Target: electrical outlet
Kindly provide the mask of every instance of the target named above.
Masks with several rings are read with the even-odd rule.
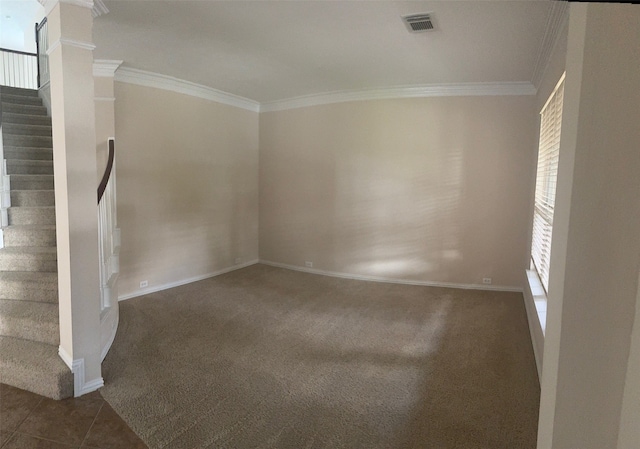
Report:
[[[235,264],[240,264],[241,262],[241,258],[237,257],[239,258],[235,258]]]
[[[145,281],[141,281],[140,284],[140,288],[144,288],[148,287],[148,282],[146,279]]]
[[[313,262],[309,261],[305,261],[305,267],[312,268],[313,266]]]
[[[492,284],[492,278],[483,278],[482,282],[484,282],[482,283],[488,285]]]

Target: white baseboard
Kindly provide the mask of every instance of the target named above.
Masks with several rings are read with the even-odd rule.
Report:
[[[509,286],[502,286],[479,284],[468,284],[422,281],[381,277],[377,276],[361,275],[339,272],[328,271],[286,264],[260,259],[259,263],[275,267],[328,276],[348,279],[411,285],[441,287],[450,288],[495,291],[517,292],[522,294],[523,290],[521,287]]]
[[[104,385],[104,381],[102,377],[99,377],[90,381],[85,381],[85,363],[84,358],[76,359],[75,360],[67,353],[65,349],[60,346],[58,352],[61,358],[70,369],[72,371],[74,378],[74,397],[78,397],[89,393],[99,389]]]
[[[176,287],[198,281],[214,277],[259,263],[257,259],[241,264],[234,265],[215,272],[210,273],[173,282],[150,287],[122,295],[118,296],[118,301],[122,301],[160,291]]]

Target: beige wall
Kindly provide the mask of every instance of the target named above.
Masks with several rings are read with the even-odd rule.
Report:
[[[538,448],[570,449],[632,448],[619,439],[623,402],[638,399],[624,397],[638,389],[638,372],[631,366],[628,371],[632,331],[636,309],[640,263],[640,141],[638,127],[640,120],[640,73],[637,69],[640,58],[640,8],[629,5],[571,3],[568,35],[564,105],[550,272],[547,330],[544,355]],[[627,416],[637,416],[637,411],[630,408]]]
[[[233,266],[236,258],[246,262],[256,259],[258,252],[258,113],[172,92],[116,82],[115,89],[116,107],[118,217],[122,238],[119,292],[121,296],[135,294],[139,289],[140,281],[147,280],[151,289],[205,275]]]
[[[481,284],[484,277],[491,277],[496,286],[522,287],[522,274],[526,266],[533,156],[536,125],[535,96],[444,97],[351,102],[264,113],[260,117],[260,259],[302,267],[310,260],[314,269],[357,275],[442,283]]]

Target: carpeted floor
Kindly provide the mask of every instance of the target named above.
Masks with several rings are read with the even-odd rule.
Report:
[[[464,290],[390,284],[332,278],[259,265],[255,265],[228,274],[120,303],[120,323],[117,337],[104,363],[105,384],[101,394],[151,448],[407,449],[412,448],[455,449],[514,449],[535,447],[539,399],[539,386],[521,294]]]

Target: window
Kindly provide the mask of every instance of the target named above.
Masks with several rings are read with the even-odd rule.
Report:
[[[532,241],[531,256],[533,264],[546,291],[548,290],[550,254],[556,189],[563,103],[564,83],[564,73],[556,87],[547,101],[541,112],[541,120],[536,183]]]

